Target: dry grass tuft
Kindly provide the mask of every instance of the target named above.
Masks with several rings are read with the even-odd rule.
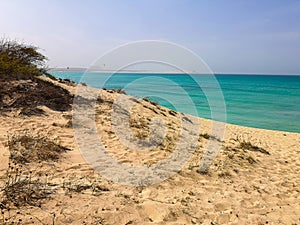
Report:
[[[223,154],[225,154],[230,162],[230,163],[228,162],[227,164],[236,163],[240,164],[238,163],[246,162],[250,164],[253,164],[257,162],[252,155],[240,148],[230,147],[229,146],[225,146],[224,148],[223,146]]]
[[[67,179],[69,178],[64,178],[63,182],[62,187],[66,195],[72,196],[72,193],[90,193],[95,196],[101,195],[104,192],[110,191],[109,190],[107,187],[100,185],[100,181],[96,178],[89,179],[91,178],[88,177],[77,177],[79,178]]]
[[[246,150],[257,152],[260,152],[264,154],[270,155],[270,153],[266,150],[262,148],[252,144],[251,142],[247,141],[244,141],[240,142],[239,148]]]
[[[213,135],[211,135],[207,133],[201,133],[199,136],[199,140],[200,142],[200,138],[208,139],[215,140],[219,142],[223,142],[221,139]]]
[[[219,173],[218,174],[219,177],[222,178],[227,178],[232,176],[232,175],[228,170],[224,170],[226,171],[223,171]]]
[[[125,94],[126,96],[126,94],[125,90],[121,89],[122,88],[119,88],[115,89],[102,89],[105,90],[109,93],[114,93]]]
[[[140,139],[145,140],[150,134],[149,124],[149,120],[145,117],[140,115],[141,114],[130,115],[130,127],[133,129],[134,135]]]
[[[206,139],[209,139],[210,137],[211,136],[207,133],[203,133],[198,136],[202,137]]]
[[[173,110],[169,110],[169,114],[173,116],[176,116],[177,114],[177,112]]]
[[[33,206],[40,206],[43,200],[49,197],[52,192],[52,190],[48,187],[47,183],[47,179],[48,175],[42,176],[34,171],[29,171],[25,169],[21,166],[14,163],[14,164],[10,163],[5,176],[4,180],[4,184],[1,188],[0,193],[0,207],[2,211],[4,209],[9,210],[13,207],[17,207],[17,208],[28,205]]]
[[[46,115],[45,111],[41,109],[34,107],[25,107],[23,108],[22,108],[19,114],[21,116],[41,116]]]
[[[8,142],[8,146],[10,153],[10,159],[15,162],[21,164],[38,161],[57,161],[60,157],[61,153],[65,152],[69,149],[60,145],[54,140],[50,140],[49,138],[38,135],[34,136],[25,132],[20,134],[15,134],[9,137]]]

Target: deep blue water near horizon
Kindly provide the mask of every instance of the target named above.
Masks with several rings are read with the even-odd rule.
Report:
[[[218,88],[215,84],[219,85],[225,100],[227,121],[229,123],[251,127],[300,133],[300,76],[258,75],[214,75],[218,83],[214,83],[210,75],[195,75],[191,77],[185,74],[149,74],[121,73],[112,75],[103,73],[89,73],[84,76],[84,72],[51,72],[52,75],[63,79],[67,78],[72,80],[77,83],[82,82],[95,87],[116,88],[125,89],[126,93],[139,97],[149,96],[151,100],[157,101],[161,105],[179,111],[210,119],[212,118],[210,105],[208,103],[208,99],[212,100],[215,104],[221,103],[222,99],[218,98]],[[206,95],[208,92],[213,94],[207,99]],[[192,103],[186,99],[191,98]],[[219,113],[217,107],[215,112]],[[198,86],[200,82],[201,88]]]

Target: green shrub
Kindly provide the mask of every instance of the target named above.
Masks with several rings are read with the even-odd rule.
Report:
[[[22,79],[45,74],[47,71],[45,63],[47,59],[45,56],[38,52],[38,48],[31,45],[27,45],[23,43],[16,42],[18,41],[1,38],[0,41],[0,77],[11,78],[18,78]]]

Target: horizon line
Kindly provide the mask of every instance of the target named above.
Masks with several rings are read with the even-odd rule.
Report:
[[[53,67],[48,69],[51,72],[81,72],[102,73],[112,72],[119,73],[132,73],[153,74],[184,74],[203,75],[208,74],[210,73],[204,73],[189,71],[184,72],[172,71],[157,71],[137,70],[112,70],[114,69],[108,70],[102,70],[104,69],[98,70],[96,69],[88,71],[87,72],[88,68],[84,67]],[[256,72],[258,73],[252,72],[213,72],[210,74],[220,75],[257,75],[282,76],[300,76],[300,72],[298,73],[272,73]]]

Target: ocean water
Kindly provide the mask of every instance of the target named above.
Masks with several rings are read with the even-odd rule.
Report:
[[[140,97],[146,96],[164,106],[178,111],[210,119],[213,119],[239,125],[273,130],[277,130],[300,133],[300,76],[244,75],[194,75],[192,76],[184,74],[147,74],[125,73],[114,74],[100,73],[66,72],[51,72],[51,74],[57,77],[70,79],[78,83],[82,82],[95,87],[105,88],[124,89],[128,94]]]

